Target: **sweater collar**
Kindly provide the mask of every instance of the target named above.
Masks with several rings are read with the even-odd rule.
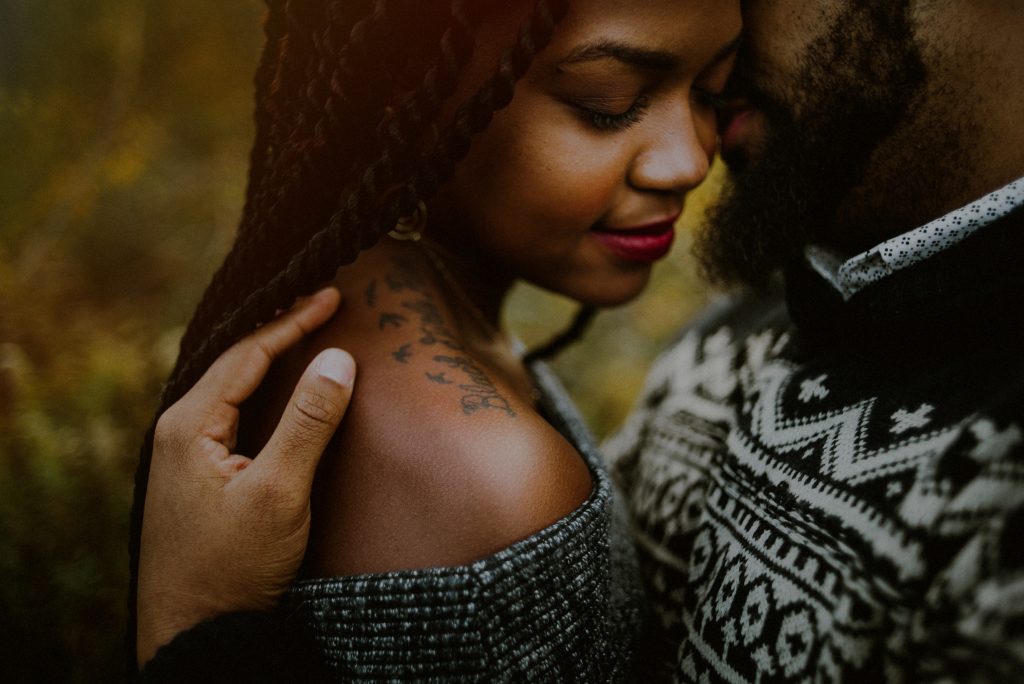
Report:
[[[847,298],[803,259],[799,260],[786,270],[786,298],[790,314],[802,337],[811,342],[870,352],[879,346],[913,348],[911,343],[931,339],[941,346],[943,341],[962,343],[969,337],[991,334],[997,329],[1010,327],[1018,332],[1022,327],[1020,310],[1024,297],[1024,207],[1019,207],[1007,215],[964,238],[952,246],[867,284]]]
[[[962,207],[913,230],[883,242],[864,252],[848,259],[828,248],[820,246],[809,246],[804,254],[809,264],[847,300],[869,284],[879,281],[895,272],[913,265],[955,245],[975,232],[1001,219],[1024,205],[1024,176]]]

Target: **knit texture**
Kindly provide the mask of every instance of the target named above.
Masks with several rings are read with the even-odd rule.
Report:
[[[286,610],[313,635],[338,679],[352,681],[508,682],[513,681],[587,682],[627,681],[641,623],[643,596],[625,514],[580,417],[551,372],[538,363],[533,372],[543,395],[544,416],[582,452],[596,484],[590,496],[577,510],[544,530],[491,556],[468,565],[303,581],[296,583],[285,599]]]
[[[786,300],[722,302],[689,329],[655,366],[635,414],[606,447],[614,476],[627,495],[644,577],[654,611],[642,660],[651,666],[643,681],[724,682],[1024,681],[1024,505],[1024,330],[1020,310],[1024,297],[1024,212],[1019,210],[944,251],[868,285],[847,301],[816,273],[802,264],[786,273]]]
[[[868,285],[876,282],[897,271],[929,258],[956,244],[976,231],[1004,217],[1024,205],[1024,178],[1020,178],[974,201],[924,225],[882,243],[865,252],[848,259],[827,248],[812,246],[807,248],[806,256],[812,267],[842,293],[845,300]]]

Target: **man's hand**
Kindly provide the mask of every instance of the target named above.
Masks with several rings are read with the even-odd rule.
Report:
[[[141,666],[177,634],[206,619],[229,612],[271,609],[297,574],[309,537],[311,484],[319,459],[343,416],[351,396],[355,370],[353,358],[339,349],[327,349],[318,355],[303,374],[275,432],[256,460],[232,453],[236,443],[240,404],[256,390],[275,358],[330,318],[340,302],[338,291],[329,289],[317,293],[226,351],[191,390],[161,416],[157,424],[142,528],[138,597],[138,661]]]

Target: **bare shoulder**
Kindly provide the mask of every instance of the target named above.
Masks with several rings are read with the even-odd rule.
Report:
[[[463,564],[491,554],[557,521],[577,508],[593,490],[589,470],[577,450],[507,386],[494,371],[461,344],[453,321],[422,261],[391,258],[347,279],[345,308],[337,323],[325,330],[318,346],[341,345],[356,356],[359,372],[350,410],[318,473],[308,568],[310,575],[324,576]]]

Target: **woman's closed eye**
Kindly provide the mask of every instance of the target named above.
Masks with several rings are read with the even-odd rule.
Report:
[[[644,95],[633,97],[598,97],[576,98],[571,103],[585,123],[600,131],[617,131],[626,129],[639,122],[650,103],[650,98]]]

